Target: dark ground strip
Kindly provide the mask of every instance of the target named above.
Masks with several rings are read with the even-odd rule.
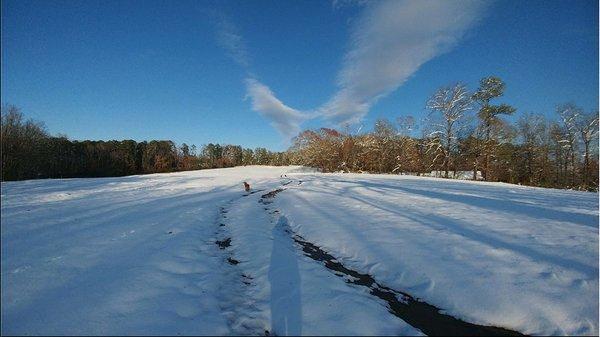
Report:
[[[283,191],[285,189],[280,188],[275,190],[274,190],[261,196],[261,200],[273,198],[279,193]]]
[[[227,239],[220,241],[222,240],[217,240],[215,243],[222,249],[223,249],[230,246],[231,244],[231,238],[227,238]]]
[[[472,324],[442,313],[439,308],[424,302],[417,300],[408,294],[380,285],[372,276],[349,269],[339,262],[331,255],[299,236],[290,233],[296,243],[300,245],[306,256],[314,260],[324,263],[325,267],[333,271],[337,276],[345,278],[346,282],[363,286],[369,288],[371,294],[387,302],[391,313],[400,318],[412,326],[420,330],[427,335],[432,336],[448,335],[453,336],[518,336],[523,335],[518,332],[502,328]]]
[[[302,247],[304,255],[316,261],[323,262],[325,267],[333,271],[336,276],[343,277],[347,283],[368,287],[371,294],[386,302],[390,312],[412,326],[420,330],[427,335],[434,336],[523,336],[519,332],[497,327],[472,324],[448,315],[441,313],[439,308],[416,299],[410,295],[381,285],[370,275],[360,273],[344,266],[333,256],[293,232],[289,232],[295,242]],[[272,203],[267,200],[273,198],[284,189],[278,189],[261,196],[261,203]]]

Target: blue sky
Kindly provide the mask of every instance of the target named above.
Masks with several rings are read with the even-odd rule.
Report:
[[[297,130],[309,127],[334,126],[347,122],[369,129],[377,118],[395,118],[409,113],[420,119],[426,114],[425,101],[438,87],[461,81],[474,90],[482,76],[497,75],[505,81],[508,89],[501,101],[513,105],[519,113],[542,113],[553,119],[556,104],[572,101],[589,111],[598,109],[598,3],[594,1],[512,1],[480,2],[458,1],[431,2],[289,1],[3,1],[2,6],[2,102],[20,106],[26,115],[45,122],[51,134],[65,133],[72,139],[166,139],[200,145],[210,142],[239,144],[248,147],[263,146],[277,151],[287,148],[287,140]]]

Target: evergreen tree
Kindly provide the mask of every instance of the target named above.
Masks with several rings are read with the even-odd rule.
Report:
[[[491,172],[490,161],[495,152],[495,148],[498,144],[499,132],[504,122],[498,117],[501,115],[509,115],[514,113],[515,109],[509,105],[505,104],[494,105],[490,104],[490,100],[500,97],[504,94],[505,86],[504,82],[497,77],[492,76],[481,79],[480,86],[472,96],[473,100],[479,104],[480,108],[478,112],[479,126],[484,137],[484,149],[483,147],[484,163],[483,178],[486,180],[491,180]]]

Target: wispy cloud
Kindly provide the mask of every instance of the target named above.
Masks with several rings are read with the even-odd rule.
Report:
[[[291,139],[294,136],[300,131],[300,125],[304,120],[310,119],[308,115],[287,106],[277,99],[270,88],[256,80],[254,75],[250,72],[250,64],[245,43],[243,38],[236,27],[228,16],[221,12],[213,10],[209,13],[215,21],[216,29],[216,38],[218,43],[232,60],[246,70],[248,78],[245,79],[246,89],[246,98],[251,98],[252,110],[259,113],[270,121],[272,126],[287,140]]]
[[[333,9],[341,9],[345,7],[360,6],[367,4],[369,0],[332,0],[331,3]]]
[[[249,67],[249,59],[245,42],[237,27],[225,13],[213,9],[208,12],[215,24],[216,30],[216,40],[219,45],[234,62],[246,69]]]
[[[455,1],[424,0],[416,1],[399,1],[393,0],[372,3],[365,8],[353,31],[349,50],[345,56],[342,68],[338,75],[338,92],[318,110],[325,118],[340,123],[354,123],[362,119],[376,101],[399,87],[426,62],[452,48],[469,28],[480,18],[485,4],[480,1],[467,0]]]
[[[277,129],[280,134],[288,140],[297,134],[300,130],[300,124],[305,120],[309,118],[306,114],[287,106],[280,101],[267,86],[254,79],[246,79],[247,93],[247,97],[251,98],[253,111],[259,112],[263,116],[269,119],[272,125]]]
[[[329,100],[311,112],[301,112],[286,105],[278,99],[268,87],[257,80],[250,74],[246,80],[247,96],[252,99],[252,109],[270,120],[272,124],[287,140],[299,132],[301,123],[312,118],[320,118],[340,125],[359,122],[377,101],[398,88],[426,62],[448,51],[455,46],[468,29],[481,19],[486,3],[476,0],[389,0],[365,3],[356,1],[363,7],[363,12],[354,25],[350,39],[349,47],[337,77],[337,91]],[[248,57],[243,39],[235,27],[227,17],[220,15],[217,38],[220,44],[234,61],[248,69]],[[345,0],[338,3],[334,2],[332,6],[343,6]]]

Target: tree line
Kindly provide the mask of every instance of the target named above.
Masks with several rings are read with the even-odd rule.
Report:
[[[347,127],[344,131],[328,128],[302,131],[294,140],[289,152],[293,163],[316,167],[326,172],[367,172],[424,175],[433,171],[440,172],[442,177],[451,178],[462,172],[471,172],[473,179],[504,182],[534,186],[594,190],[598,191],[598,151],[596,138],[598,134],[598,111],[586,112],[572,103],[563,104],[556,107],[556,120],[547,120],[544,115],[527,113],[522,114],[515,124],[508,123],[503,117],[514,114],[516,109],[507,104],[495,104],[496,100],[504,95],[505,85],[501,79],[492,76],[482,79],[474,92],[469,92],[464,84],[459,83],[438,89],[426,102],[428,113],[420,124],[411,116],[399,117],[394,123],[386,119],[377,120],[371,132],[353,133]],[[421,132],[420,137],[411,136],[418,128]]]
[[[133,140],[111,141],[70,140],[64,135],[50,136],[43,123],[30,119],[26,120],[19,108],[9,105],[2,108],[0,145],[1,149],[1,177],[2,181],[47,178],[104,177],[169,172],[248,165],[290,165],[285,153],[269,151],[265,148],[250,149],[235,145],[206,144],[199,151],[194,144],[190,146],[185,143],[178,146],[171,140],[157,140],[138,142]]]
[[[504,182],[534,186],[591,190],[598,191],[598,111],[586,112],[571,102],[556,106],[556,118],[551,120],[540,114],[523,113],[515,123],[510,123],[503,118],[517,112],[511,105],[495,103],[504,94],[505,84],[501,79],[492,76],[481,80],[477,89],[471,93],[464,84],[458,83],[437,89],[426,102],[428,115],[419,122],[412,116],[400,116],[393,122],[386,119],[378,119],[370,132],[351,132],[349,126],[339,130],[328,128],[301,131],[293,140],[290,148],[283,152],[273,152],[263,148],[249,149],[236,145],[206,144],[199,149],[184,143],[177,147],[173,141],[163,140],[137,142],[132,140],[114,141],[82,141],[70,140],[65,136],[50,136],[42,123],[25,119],[17,107],[7,106],[2,107],[1,130],[1,180],[17,180],[41,178],[102,177],[228,167],[243,165],[303,165],[317,168],[324,172],[361,172],[428,175],[433,171],[448,179],[469,172],[472,179]]]

